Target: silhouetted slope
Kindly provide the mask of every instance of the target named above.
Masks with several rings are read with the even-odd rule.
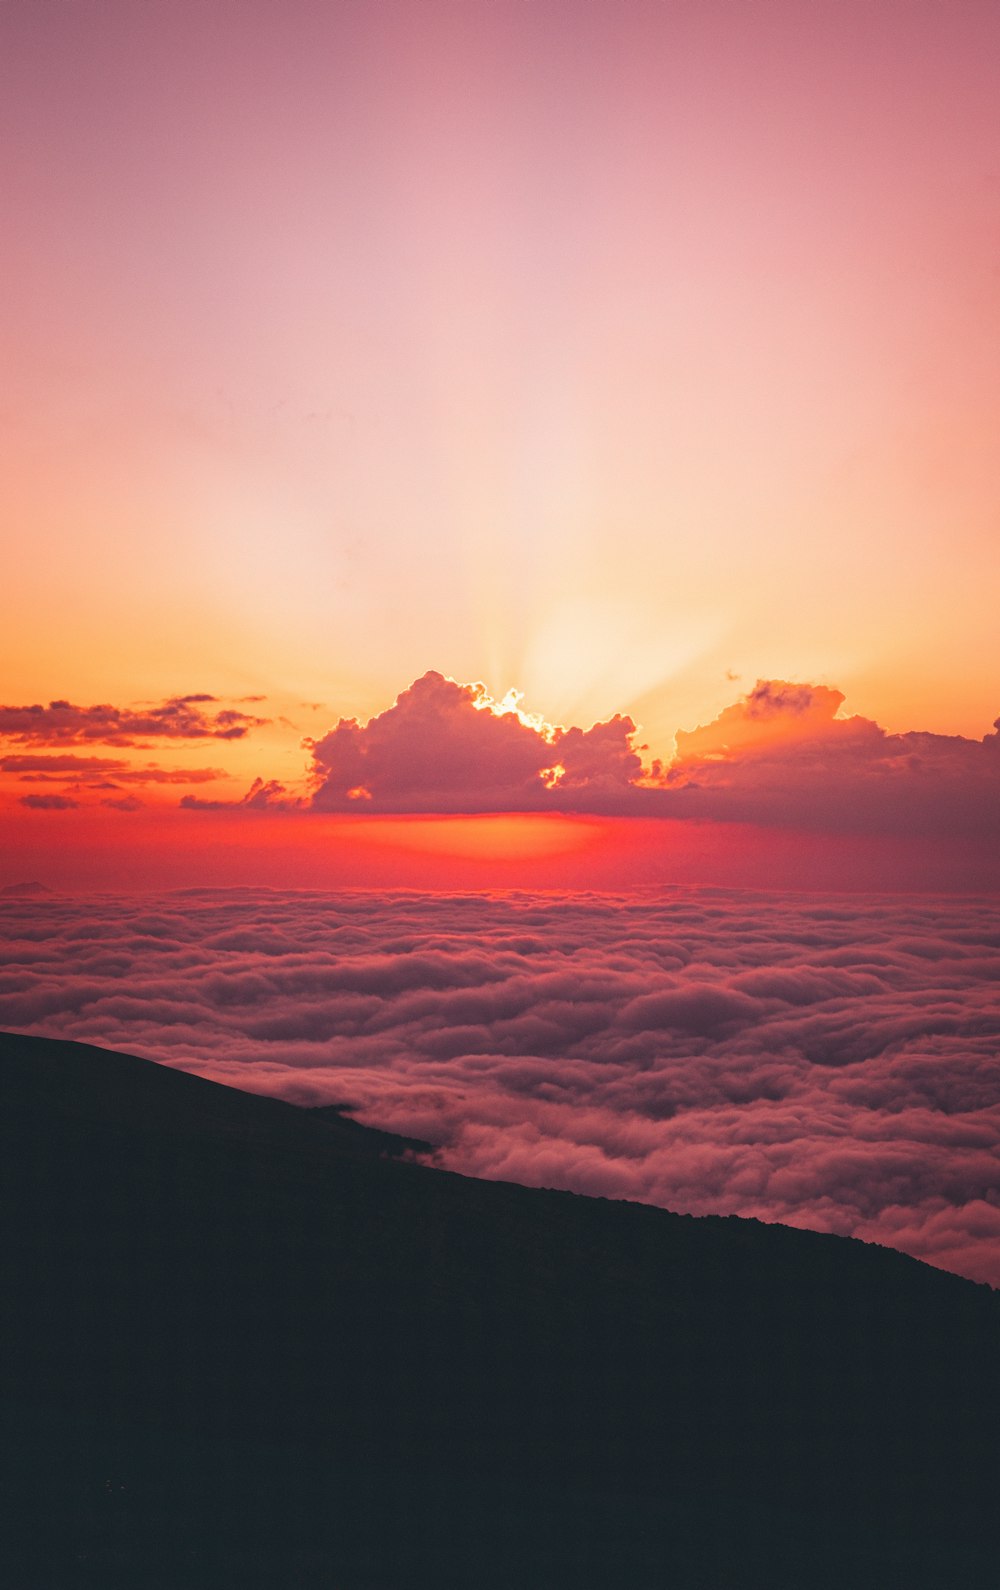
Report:
[[[992,1522],[997,1492],[998,1295],[885,1249],[749,1221],[688,1218],[641,1206],[475,1181],[374,1155],[330,1112],[306,1111],[88,1046],[0,1034],[0,1098],[3,1103],[5,1400],[9,1403],[6,1548],[17,1585],[134,1587],[415,1586],[717,1590],[993,1586]]]
[[[425,1140],[403,1136],[367,1126],[350,1119],[351,1105],[326,1105],[311,1107],[309,1114],[334,1126],[339,1135],[339,1142],[343,1147],[390,1157],[399,1157],[409,1154],[431,1154],[435,1145]]]

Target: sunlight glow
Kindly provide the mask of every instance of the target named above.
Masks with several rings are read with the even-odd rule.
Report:
[[[492,814],[451,817],[382,819],[358,829],[353,837],[358,841],[374,846],[432,855],[511,861],[526,861],[571,854],[594,844],[603,834],[606,825],[599,821],[554,814]]]
[[[660,610],[644,612],[640,602],[609,596],[568,599],[553,605],[538,623],[528,641],[521,665],[521,676],[532,699],[544,701],[564,722],[601,721],[617,711],[630,711],[651,692],[664,693],[668,683],[710,653],[721,640],[725,626],[719,615],[708,612],[684,612],[676,592],[664,597]]]
[[[495,717],[514,715],[521,724],[539,734],[548,743],[552,744],[561,726],[550,723],[540,714],[526,711],[521,705],[525,693],[512,688],[508,689],[504,696],[498,701],[491,697],[482,684],[476,684],[471,687],[474,692],[473,703],[477,709],[491,712]]]

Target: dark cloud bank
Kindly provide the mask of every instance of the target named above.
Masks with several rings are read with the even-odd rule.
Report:
[[[988,899],[806,897],[677,889],[652,897],[201,892],[93,901],[7,898],[1,902],[0,1026],[75,1038],[125,1049],[303,1103],[351,1101],[366,1121],[440,1144],[440,1162],[456,1170],[705,1213],[737,1213],[882,1241],[975,1279],[1000,1285],[1000,1014],[996,998],[1000,920]]]

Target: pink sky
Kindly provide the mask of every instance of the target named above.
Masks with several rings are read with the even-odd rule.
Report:
[[[1000,479],[1000,7],[978,0],[4,0],[0,5],[0,368],[0,520],[4,533],[0,695],[0,1023],[121,1046],[304,1101],[355,1098],[371,1120],[436,1141],[451,1168],[704,1211],[737,1212],[884,1241],[978,1279],[997,1280],[994,891],[1000,890]]]
[[[131,745],[88,739],[85,754],[119,760],[82,793],[73,770],[16,765],[0,773],[7,878],[87,876],[96,824],[119,883],[145,870],[170,874],[227,815],[175,811],[180,796],[238,802],[256,777],[309,797],[310,749],[342,719],[374,720],[429,669],[502,698],[513,687],[546,723],[581,729],[627,715],[646,767],[770,680],[843,692],[842,715],[878,726],[901,756],[936,757],[928,810],[946,787],[980,790],[981,758],[940,738],[981,746],[1000,710],[997,670],[1000,154],[1000,14],[988,4],[637,0],[382,4],[197,0],[10,0],[0,8],[0,137],[5,151],[0,506],[6,531],[3,702],[13,708],[59,700],[131,713],[194,694],[257,722],[235,739],[210,729]],[[899,835],[869,824],[872,764],[844,796],[859,814],[850,841],[812,822],[815,881],[839,869],[916,886],[990,885],[992,841],[944,818],[916,839],[912,782]],[[690,814],[716,824],[759,822],[760,759],[729,766],[744,804]],[[752,846],[751,871],[810,827],[771,810]],[[508,827],[493,861],[536,857],[540,829]],[[700,853],[708,876],[733,875],[733,827]],[[617,830],[565,854],[633,853],[640,829]],[[0,754],[83,754],[81,747],[6,737]],[[642,845],[683,870],[685,852],[653,825]],[[237,854],[254,826],[243,816],[221,852]],[[274,838],[242,872],[300,843]],[[453,823],[457,856],[481,843]]]

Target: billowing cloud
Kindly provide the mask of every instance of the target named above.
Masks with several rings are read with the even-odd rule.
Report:
[[[844,697],[828,688],[760,681],[751,693],[704,728],[677,734],[677,758],[663,778],[678,815],[811,827],[897,833],[941,833],[1000,838],[1000,735],[996,728],[981,741],[921,732],[890,734],[869,719],[836,716]]]
[[[312,801],[317,810],[364,810],[394,812],[482,812],[582,806],[625,796],[641,772],[641,761],[631,742],[635,727],[629,718],[617,717],[588,729],[554,727],[520,713],[515,703],[494,703],[482,684],[460,684],[430,671],[401,694],[394,705],[365,724],[343,719],[325,736],[310,743],[319,784]]]
[[[621,715],[587,729],[549,725],[523,712],[516,701],[493,702],[482,684],[462,684],[428,672],[368,724],[343,719],[324,737],[309,742],[316,785],[312,806],[318,810],[423,813],[556,810],[622,816],[661,816],[904,835],[929,833],[1000,839],[1000,734],[989,734],[982,741],[923,733],[889,734],[869,719],[838,717],[844,696],[828,687],[765,680],[708,726],[677,734],[677,759],[666,769],[657,761],[644,766],[633,721]]]
[[[710,725],[676,735],[678,758],[683,762],[701,758],[712,759],[740,752],[751,752],[792,740],[802,742],[828,736],[834,729],[835,716],[845,700],[842,692],[825,687],[776,681],[758,681],[754,689],[740,701],[727,708]],[[882,731],[865,720],[855,719],[851,722],[865,733],[871,730],[877,735]]]
[[[119,707],[106,704],[84,707],[62,700],[26,706],[0,706],[0,737],[14,742],[53,745],[98,743],[126,747],[138,746],[161,739],[184,740],[211,738],[224,741],[242,738],[268,721],[231,708],[219,706],[211,695],[197,694],[171,698],[161,704],[141,708]]]
[[[547,813],[614,818],[667,819],[814,835],[909,847],[900,864],[907,878],[944,877],[952,862],[964,882],[1000,851],[1000,731],[979,740],[920,732],[890,733],[868,718],[844,715],[844,695],[828,686],[763,680],[709,724],[676,733],[676,757],[667,765],[652,756],[633,720],[621,714],[589,726],[551,724],[524,709],[514,692],[496,702],[481,683],[464,684],[429,671],[371,720],[342,719],[325,734],[304,741],[310,765],[301,782],[261,774],[239,799],[192,788],[229,776],[220,769],[172,767],[127,754],[127,748],[238,740],[266,721],[207,696],[176,697],[153,709],[79,708],[61,700],[46,707],[0,708],[0,776],[88,804],[120,805],[131,790],[175,787],[185,810],[223,813],[413,815]],[[99,754],[100,745],[126,748],[126,754]]]
[[[9,896],[0,901],[0,1026],[69,1036],[135,1052],[302,1103],[352,1102],[364,1120],[436,1143],[440,1163],[458,1171],[650,1202],[695,1213],[736,1213],[879,1241],[1000,1286],[1000,1102],[997,919],[991,901],[922,896],[809,896],[673,889],[647,896],[229,892],[202,891],[104,901]]]

